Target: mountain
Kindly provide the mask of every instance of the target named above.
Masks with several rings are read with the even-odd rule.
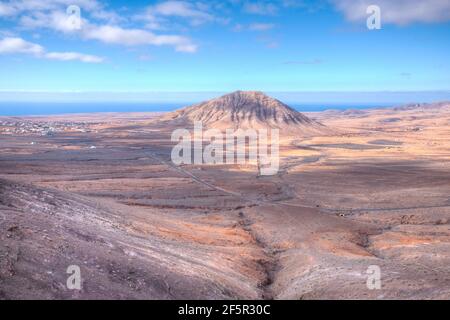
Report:
[[[275,128],[280,130],[283,134],[298,135],[322,134],[328,131],[326,127],[320,123],[309,118],[278,100],[272,98],[261,92],[255,91],[237,91],[226,95],[167,114],[163,119],[177,125],[187,125],[197,122],[202,122],[203,126],[207,128],[226,129],[267,129]]]

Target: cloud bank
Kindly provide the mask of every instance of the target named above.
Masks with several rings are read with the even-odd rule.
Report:
[[[7,2],[0,2],[0,17],[16,18],[20,27],[26,29],[48,29],[66,34],[71,34],[85,39],[100,41],[104,43],[128,46],[139,46],[143,45],[158,46],[166,45],[171,46],[177,51],[191,53],[196,52],[198,47],[189,37],[169,34],[158,34],[142,28],[123,28],[119,22],[125,19],[115,12],[109,11],[99,2],[95,0],[48,0],[44,1],[34,0],[12,0]],[[165,1],[151,7],[152,14],[160,16],[178,16],[193,19],[193,23],[210,20],[214,17],[200,10],[201,6],[182,1]],[[66,8],[70,5],[77,5],[82,9],[81,29],[74,29],[71,21],[66,13]]]
[[[382,22],[399,25],[406,25],[414,23],[434,23],[450,21],[450,0],[363,0],[332,0],[337,9],[344,14],[347,20],[352,21],[359,21],[367,19],[366,9],[370,5],[379,5],[381,12]]]

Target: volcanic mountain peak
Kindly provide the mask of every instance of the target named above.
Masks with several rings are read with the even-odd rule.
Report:
[[[259,109],[289,109],[290,111],[294,111],[288,107],[281,102],[275,99],[268,96],[262,92],[258,91],[237,91],[201,104],[202,105],[206,104],[213,107],[221,109],[231,109],[237,111],[256,111]]]
[[[237,91],[227,95],[185,108],[167,115],[164,119],[179,122],[201,122],[206,127],[221,129],[233,128],[236,129],[259,129],[264,128],[268,129],[273,128],[279,129],[287,133],[316,133],[319,131],[324,131],[325,127],[321,124],[312,120],[278,100],[270,97],[262,92],[256,91]]]

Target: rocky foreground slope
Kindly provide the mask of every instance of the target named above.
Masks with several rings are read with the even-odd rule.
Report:
[[[224,299],[239,297],[253,299],[263,297],[261,286],[266,277],[262,264],[267,258],[248,233],[236,227],[209,226],[211,234],[198,241],[189,240],[196,225],[186,226],[186,221],[182,222],[151,214],[139,215],[139,211],[117,205],[103,204],[79,195],[0,180],[0,299]],[[69,290],[66,285],[67,269],[71,264],[81,268],[82,290]],[[227,237],[221,237],[218,232],[225,232]]]

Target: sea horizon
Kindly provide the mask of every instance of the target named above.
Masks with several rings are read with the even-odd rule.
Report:
[[[168,112],[199,103],[224,95],[227,92],[107,92],[25,92],[3,91],[0,95],[0,116],[26,116],[90,113],[159,112]],[[430,103],[446,101],[450,101],[450,91],[412,91],[372,92],[323,92],[267,92],[268,95],[279,100],[300,112],[318,112],[328,110],[366,109],[394,107],[414,103]]]
[[[76,114],[103,113],[129,113],[152,112],[171,112],[194,104],[199,102],[129,102],[131,103],[123,102],[0,102],[0,116],[40,116],[53,115]],[[298,112],[318,112],[330,110],[347,110],[354,109],[358,110],[384,108],[392,107],[405,104],[396,102],[388,103],[366,103],[368,102],[358,103],[353,102],[345,103],[309,103],[298,102],[296,103],[286,103]]]

